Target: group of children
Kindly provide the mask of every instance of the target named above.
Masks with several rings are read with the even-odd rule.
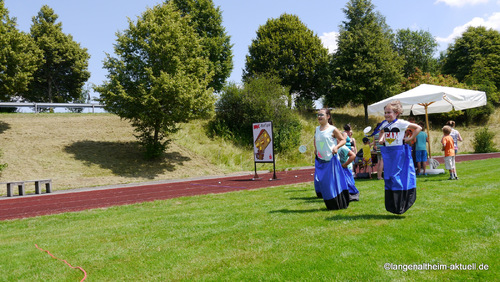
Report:
[[[399,119],[403,111],[400,101],[393,101],[384,107],[384,121],[377,125],[372,136],[375,136],[375,146],[380,152],[379,167],[383,166],[383,175],[385,191],[385,205],[387,211],[397,214],[401,214],[405,212],[412,206],[416,199],[416,171],[413,161],[411,143],[416,142],[415,151],[415,156],[419,174],[425,174],[425,163],[427,159],[427,151],[425,147],[428,141],[428,137],[422,129],[422,125]],[[316,129],[314,140],[316,158],[315,163],[315,173],[314,182],[316,194],[324,200],[328,209],[346,209],[350,202],[359,200],[359,192],[355,187],[352,164],[357,156],[351,148],[354,142],[350,127],[344,127],[345,132],[340,132],[333,124],[330,110],[325,108],[318,111],[318,119],[319,125]],[[444,135],[442,139],[446,169],[450,170],[450,179],[458,179],[454,165],[455,143],[452,137],[452,127],[447,125],[443,129]],[[371,165],[371,153],[372,147],[369,137],[364,137],[363,142],[363,164],[365,168]],[[382,173],[378,171],[378,176],[381,180]],[[407,130],[411,130],[411,134],[406,134]]]
[[[458,141],[462,141],[462,137],[458,131],[454,129],[455,123],[454,121],[448,121],[446,125],[442,128],[443,136],[441,140],[442,150],[445,156],[444,158],[445,168],[449,170],[450,176],[449,180],[458,180],[458,177],[456,173],[455,160],[455,156],[458,151]],[[416,165],[416,169],[417,175],[426,175],[427,150],[426,146],[429,141],[428,135],[422,130],[417,136],[412,148],[414,152],[414,161]],[[419,126],[423,127],[423,122],[419,122]]]

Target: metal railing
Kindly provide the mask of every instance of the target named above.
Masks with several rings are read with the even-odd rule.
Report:
[[[29,103],[7,102],[0,102],[0,107],[12,107],[21,108],[25,107],[29,108],[33,108],[36,113],[38,112],[38,109],[43,108],[91,108],[93,113],[96,108],[103,108],[106,106],[101,104],[87,103],[80,103],[82,104],[76,103]]]

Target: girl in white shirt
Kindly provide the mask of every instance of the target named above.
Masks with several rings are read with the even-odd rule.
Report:
[[[339,130],[332,124],[330,110],[328,109],[320,109],[317,114],[319,126],[316,129],[314,138],[315,154],[316,155],[314,184],[317,196],[323,198],[328,209],[333,210],[347,208],[349,203],[349,196],[348,185],[337,153],[340,147],[344,146],[346,141]]]
[[[333,155],[337,154],[339,148],[345,145],[346,140],[341,133],[333,124],[331,120],[330,109],[320,109],[317,114],[319,125],[316,129],[314,138],[315,152],[316,156],[320,159],[326,161],[330,161]]]
[[[387,211],[397,214],[401,214],[405,212],[412,206],[416,199],[416,175],[411,154],[411,147],[407,144],[413,141],[422,129],[419,125],[404,120],[400,120],[399,117],[403,112],[402,104],[398,101],[392,101],[384,109],[384,115],[385,119],[380,126],[381,130],[379,143],[384,145],[381,149],[382,157],[384,161],[385,202]],[[405,137],[406,128],[412,129],[413,133],[411,136]]]

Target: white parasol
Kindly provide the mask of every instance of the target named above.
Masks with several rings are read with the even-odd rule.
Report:
[[[384,108],[390,101],[399,100],[403,107],[404,115],[408,115],[412,112],[415,116],[425,114],[427,132],[430,140],[429,124],[428,119],[428,114],[435,113],[441,113],[453,110],[461,110],[478,107],[486,105],[486,96],[485,92],[481,91],[425,84],[421,84],[415,88],[383,100],[368,106],[368,113],[376,115],[384,115]],[[430,142],[428,148],[431,167],[437,162],[436,166],[440,164],[431,157]]]

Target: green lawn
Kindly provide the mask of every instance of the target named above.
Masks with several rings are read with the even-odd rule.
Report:
[[[0,222],[0,281],[78,281],[83,278],[83,273],[68,266],[36,248],[35,244],[75,266],[81,266],[88,274],[88,281],[221,280],[229,281],[266,280],[284,281],[349,280],[375,281],[398,280],[477,280],[492,281],[498,279],[500,258],[499,213],[499,192],[500,159],[457,163],[459,181],[447,181],[448,174],[418,178],[417,202],[405,215],[394,215],[385,211],[384,204],[383,181],[375,180],[358,181],[357,186],[361,193],[360,202],[353,202],[347,210],[327,211],[322,200],[316,198],[312,183],[222,194],[189,197],[118,207]],[[490,270],[384,270],[386,263],[397,265],[452,265],[487,264]]]

